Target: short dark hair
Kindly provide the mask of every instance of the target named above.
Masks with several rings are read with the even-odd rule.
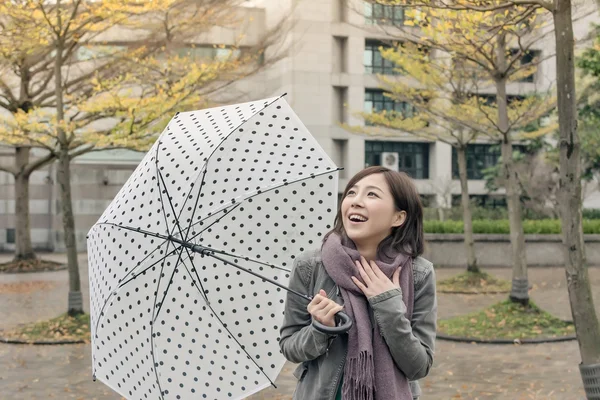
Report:
[[[343,226],[341,204],[348,192],[357,182],[370,175],[378,173],[383,174],[392,194],[397,211],[405,211],[407,215],[405,221],[401,226],[392,228],[392,233],[379,244],[378,251],[384,251],[389,248],[412,257],[420,256],[424,251],[423,210],[420,196],[412,180],[406,173],[391,170],[381,166],[373,166],[361,170],[350,179],[343,192],[334,223],[334,228],[324,236],[324,242],[331,233],[336,233],[343,238],[348,238]]]

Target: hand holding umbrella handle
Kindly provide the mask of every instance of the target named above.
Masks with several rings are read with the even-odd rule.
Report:
[[[315,328],[319,331],[328,334],[339,334],[347,332],[352,326],[353,322],[351,318],[345,313],[340,311],[335,315],[336,319],[336,326],[334,327],[327,326],[313,319],[312,323]]]

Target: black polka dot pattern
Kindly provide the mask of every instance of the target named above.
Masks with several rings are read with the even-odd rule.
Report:
[[[282,321],[286,291],[249,273],[210,256],[193,253],[168,237],[214,249],[219,257],[287,286],[293,257],[302,251],[319,246],[334,219],[337,195],[337,169],[282,97],[257,102],[177,114],[88,235],[93,359],[95,376],[128,399],[236,399],[245,397],[273,383],[285,362],[279,350],[279,326]]]

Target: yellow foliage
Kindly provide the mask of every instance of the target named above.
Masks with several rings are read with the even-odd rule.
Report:
[[[242,51],[234,46],[219,45],[218,57],[197,62],[192,51],[181,50],[180,45],[212,26],[234,26],[238,18],[232,10],[235,1],[197,2],[190,0],[134,0],[126,2],[119,0],[88,1],[84,0],[64,0],[59,3],[34,0],[0,2],[0,13],[3,23],[0,27],[0,71],[17,71],[0,77],[0,90],[6,94],[7,103],[0,101],[0,105],[12,115],[0,114],[0,142],[5,144],[39,146],[55,152],[58,148],[75,149],[85,144],[97,148],[109,147],[148,148],[176,112],[199,108],[207,103],[206,97],[215,87],[240,78],[252,72],[262,54],[261,49]],[[115,27],[132,30],[143,27],[136,33],[142,36],[123,45],[114,46],[102,39],[102,34]],[[57,101],[54,95],[54,67],[57,62],[61,67],[63,107],[57,111]],[[23,86],[32,97],[23,99],[10,95]],[[58,111],[65,116],[58,120]]]
[[[555,98],[549,94],[534,93],[521,99],[510,99],[507,106],[508,120],[508,131],[500,130],[498,100],[488,96],[495,93],[496,80],[506,79],[506,83],[521,80],[535,72],[537,60],[525,66],[520,61],[523,54],[531,44],[531,29],[538,29],[546,24],[536,7],[516,6],[501,10],[486,12],[470,12],[445,8],[426,7],[428,24],[419,24],[419,33],[410,40],[402,39],[392,47],[380,49],[383,58],[391,61],[399,75],[378,76],[382,88],[386,90],[388,96],[398,102],[408,103],[417,111],[417,115],[409,116],[387,112],[360,113],[367,123],[366,127],[349,127],[354,131],[378,136],[396,134],[400,131],[431,139],[444,141],[453,145],[463,145],[482,134],[497,139],[509,133],[520,139],[537,137],[552,131],[548,126],[526,133],[520,133],[524,127],[536,122],[555,107]],[[415,15],[420,7],[408,7],[405,15]],[[429,4],[426,0],[417,4]],[[461,0],[452,4],[461,4]]]

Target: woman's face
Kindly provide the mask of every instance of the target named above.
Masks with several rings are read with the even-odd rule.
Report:
[[[341,209],[343,225],[348,237],[358,246],[372,245],[376,246],[384,239],[391,234],[392,228],[402,225],[406,218],[406,211],[396,211],[393,196],[383,174],[377,173],[366,176],[349,189],[345,197],[342,201]]]

